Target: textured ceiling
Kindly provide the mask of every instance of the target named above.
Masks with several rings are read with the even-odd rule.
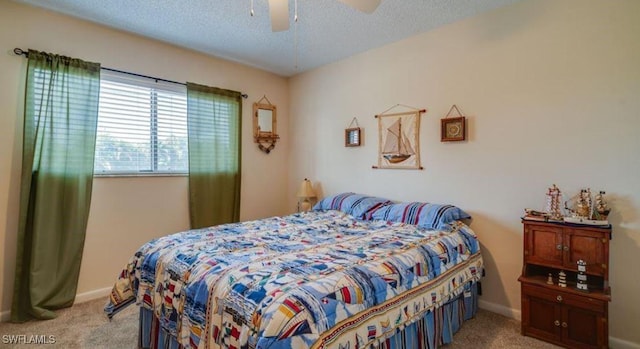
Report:
[[[48,9],[216,56],[256,67],[284,76],[290,76],[374,48],[415,35],[457,20],[513,3],[520,0],[384,0],[373,14],[364,14],[336,0],[298,0],[298,26],[291,25],[288,31],[273,33],[271,29],[267,0],[254,0],[255,17],[250,15],[250,0],[14,0]],[[292,0],[289,7],[291,21],[294,9]]]

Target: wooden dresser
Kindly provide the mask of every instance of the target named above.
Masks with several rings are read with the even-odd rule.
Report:
[[[570,348],[608,348],[608,303],[611,299],[608,280],[609,270],[609,242],[611,238],[611,227],[592,226],[563,223],[523,220],[524,232],[522,275],[518,279],[521,283],[522,315],[521,334],[533,337]],[[588,288],[587,292],[576,289],[578,270],[577,261],[585,260]],[[559,271],[566,273],[567,288],[558,286]],[[549,274],[552,274],[553,284],[547,284]]]

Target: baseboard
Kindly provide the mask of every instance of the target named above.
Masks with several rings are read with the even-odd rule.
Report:
[[[494,303],[488,302],[483,300],[479,300],[478,304],[479,308],[493,312],[501,315],[521,321],[521,311],[516,309],[511,308],[501,305]]]
[[[478,304],[480,308],[489,311],[511,318],[521,321],[521,311],[516,309],[509,308],[505,306],[489,302],[483,300],[479,300]],[[624,340],[614,337],[609,337],[609,345],[611,349],[640,349],[640,344]]]
[[[99,289],[78,294],[77,294],[75,299],[74,304],[84,303],[85,302],[94,300],[99,298],[108,296],[112,289],[112,287],[107,287],[105,288]],[[105,304],[107,300],[105,297]]]
[[[613,337],[609,337],[609,344],[610,348],[615,349],[640,349],[640,344],[638,343],[631,342],[617,338]]]
[[[106,302],[106,298],[109,294],[113,287],[108,287],[100,289],[81,293],[77,294],[75,299],[74,304],[82,303],[105,297],[105,304]],[[10,316],[11,312],[10,311],[4,311],[0,312],[0,322],[6,322],[10,320]]]

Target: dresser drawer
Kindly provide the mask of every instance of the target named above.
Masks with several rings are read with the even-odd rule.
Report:
[[[522,289],[523,293],[529,296],[542,299],[564,305],[581,308],[596,312],[605,312],[606,306],[606,302],[598,299],[590,298],[588,292],[583,296],[561,290],[557,287],[551,288],[542,287],[533,285],[523,284]]]

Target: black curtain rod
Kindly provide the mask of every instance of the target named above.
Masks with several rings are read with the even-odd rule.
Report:
[[[114,72],[126,74],[134,76],[146,78],[151,79],[156,81],[160,81],[169,83],[178,84],[186,86],[186,83],[179,82],[160,78],[153,77],[141,74],[134,73],[106,67],[101,67],[101,69]],[[13,52],[17,55],[21,55],[28,58],[28,51],[23,50],[19,48],[14,48]],[[242,97],[246,99],[249,96],[246,94],[241,94]]]

